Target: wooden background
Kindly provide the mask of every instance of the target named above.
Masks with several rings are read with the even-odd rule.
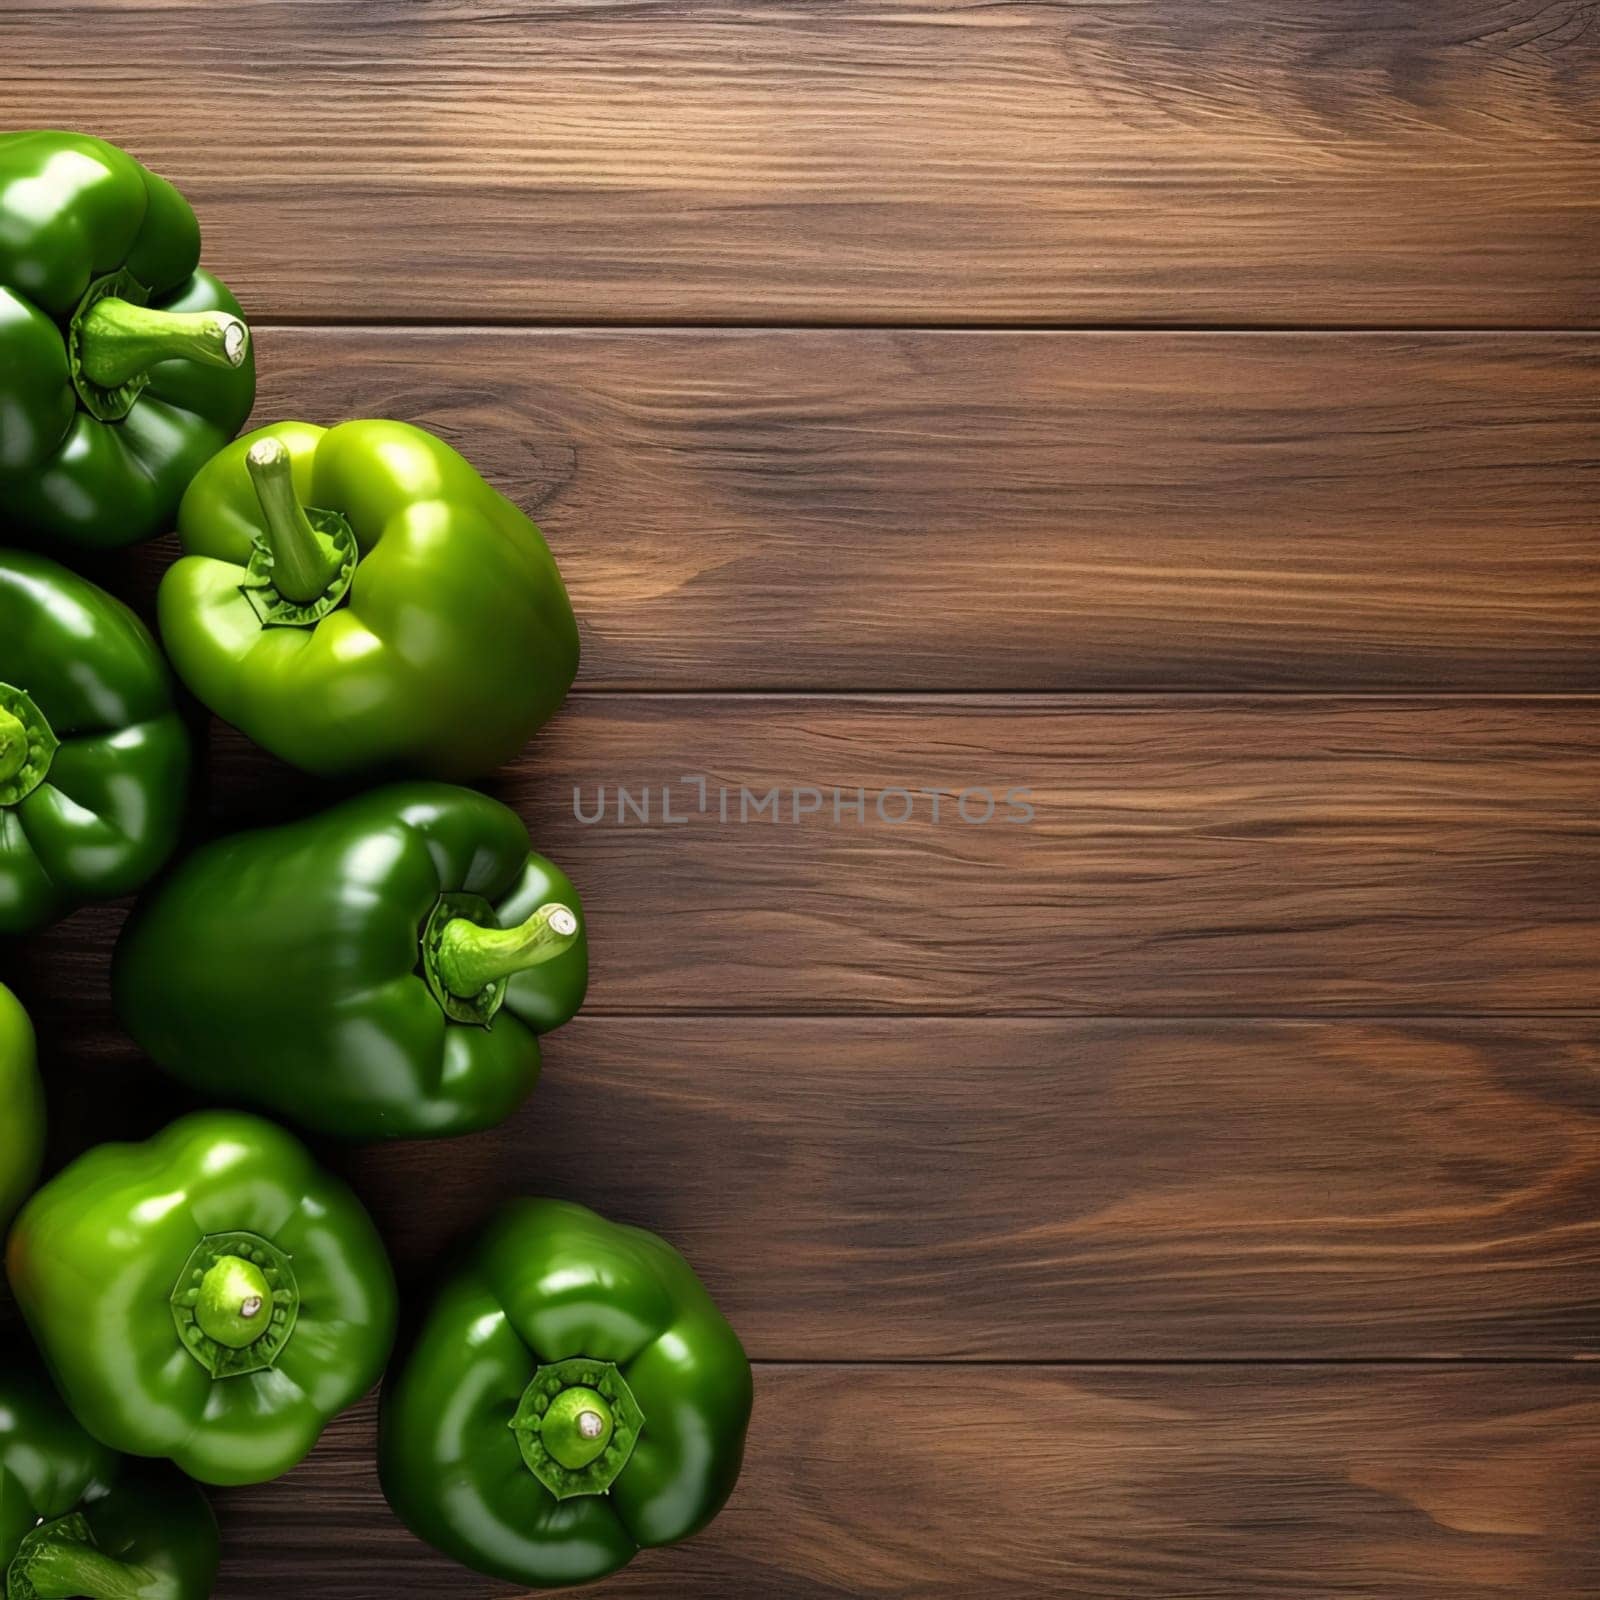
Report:
[[[523,761],[497,781],[586,894],[597,959],[588,1009],[550,1044],[545,1082],[509,1126],[471,1140],[333,1156],[356,1176],[419,1293],[448,1243],[507,1193],[566,1194],[671,1235],[697,1264],[759,1363],[749,1468],[729,1511],[693,1544],[643,1557],[602,1593],[732,1600],[1359,1596],[1397,1600],[1600,1596],[1600,559],[1593,516],[1600,406],[1600,6],[1583,0],[561,0],[361,0],[361,4],[23,0],[0,13],[0,123],[79,126],[117,139],[185,189],[258,331],[262,419],[390,414],[436,428],[541,520],[569,580],[587,651],[579,693]],[[369,1403],[282,1483],[223,1495],[226,1600],[504,1596],[410,1540],[376,1491]],[[61,1156],[93,1133],[156,1125],[181,1102],[118,1036],[105,997],[116,910],[81,914],[6,966],[44,1027]],[[1033,826],[885,825],[576,822],[571,789],[670,784],[690,772],[730,786],[1029,786]],[[214,729],[202,827],[318,804],[317,789]],[[165,550],[108,574],[147,597]]]

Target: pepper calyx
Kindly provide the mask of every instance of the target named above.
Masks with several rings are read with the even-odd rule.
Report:
[[[50,1554],[57,1549],[76,1546],[92,1550],[96,1543],[91,1529],[83,1514],[74,1512],[55,1520],[41,1523],[24,1534],[6,1570],[3,1593],[6,1600],[43,1600],[44,1596],[62,1592],[50,1587],[47,1572]],[[42,1590],[34,1580],[34,1570],[46,1583]]]
[[[29,695],[19,688],[0,681],[0,806],[14,805],[26,798],[47,776],[60,743],[51,726]]]
[[[301,1301],[289,1256],[270,1241],[250,1232],[208,1234],[195,1246],[169,1298],[177,1335],[192,1357],[217,1380],[271,1368],[292,1337]]]
[[[580,937],[580,922],[573,909],[557,901],[544,904],[522,923],[510,928],[501,928],[495,908],[481,896],[449,891],[440,896],[424,926],[420,942],[422,971],[439,1006],[451,1020],[488,1027],[503,1004],[510,978],[565,953]]]
[[[114,422],[126,416],[150,381],[151,368],[166,360],[187,360],[222,369],[238,369],[249,354],[250,338],[246,323],[226,311],[173,312],[149,307],[149,290],[125,268],[96,279],[84,293],[67,326],[68,365],[81,405],[99,421]]]
[[[241,589],[264,627],[310,627],[337,608],[348,596],[359,557],[358,543],[346,517],[334,509],[301,505],[293,485],[291,456],[281,440],[268,434],[251,444],[244,459],[265,522],[265,532],[255,536]]]
[[[159,1575],[147,1568],[113,1558],[99,1548],[90,1524],[81,1512],[74,1512],[36,1526],[24,1534],[3,1577],[3,1600],[125,1600],[147,1600],[165,1592]]]
[[[606,1493],[629,1462],[646,1420],[621,1371],[614,1364],[578,1357],[540,1366],[527,1386],[510,1424],[526,1467],[557,1500]]]

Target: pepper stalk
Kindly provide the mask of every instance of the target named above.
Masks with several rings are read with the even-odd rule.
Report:
[[[570,908],[556,901],[539,907],[525,922],[508,929],[484,927],[464,917],[453,918],[443,929],[434,963],[440,980],[451,995],[470,1000],[490,984],[552,960],[571,947],[578,935],[578,918]]]
[[[173,1575],[113,1558],[96,1547],[86,1520],[78,1513],[37,1527],[26,1536],[7,1576],[5,1594],[25,1596],[30,1600],[175,1600],[180,1588]]]
[[[222,1254],[203,1275],[195,1308],[195,1321],[207,1337],[231,1349],[244,1350],[271,1331],[272,1287],[260,1266],[235,1254]]]
[[[545,1448],[561,1467],[571,1470],[582,1469],[601,1456],[609,1443],[615,1428],[615,1418],[610,1404],[597,1390],[583,1385],[561,1391],[553,1400],[541,1419],[540,1434]]]
[[[29,739],[27,727],[20,719],[4,708],[0,708],[0,783],[8,782],[20,772],[28,757]]]
[[[253,442],[244,458],[266,525],[266,541],[272,560],[272,584],[288,600],[304,606],[325,594],[342,572],[343,561],[334,544],[314,528],[294,490],[291,457],[282,441],[270,435]]]
[[[240,318],[224,311],[174,312],[142,306],[112,295],[95,301],[78,322],[78,358],[82,373],[93,383],[110,390],[146,373],[150,367],[166,360],[185,359],[216,368],[235,369],[242,365],[249,351],[249,329]]]

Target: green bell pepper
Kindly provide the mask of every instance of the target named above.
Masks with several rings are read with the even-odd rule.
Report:
[[[625,1565],[641,1548],[681,1541],[705,1526],[725,1504],[738,1477],[752,1402],[751,1369],[739,1341],[681,1255],[651,1233],[610,1222],[581,1206],[553,1200],[524,1200],[503,1209],[444,1285],[408,1357],[385,1381],[380,1420],[379,1465],[383,1488],[396,1513],[419,1537],[475,1570],[515,1583],[543,1588],[594,1580]]]
[[[170,676],[151,636],[127,608],[94,585],[39,555],[0,550],[0,933],[28,933],[88,901],[115,898],[137,889],[164,863],[177,840],[187,793],[188,737],[173,704]]]
[[[37,1181],[43,1155],[45,1112],[42,1088],[37,1071],[35,1036],[28,1016],[9,989],[0,984],[0,1229],[5,1225]]]
[[[367,1391],[382,1372],[395,1334],[396,1292],[389,1262],[370,1218],[345,1185],[318,1169],[303,1145],[272,1123],[237,1113],[208,1112],[182,1118],[146,1143],[101,1145],[81,1157],[39,1190],[23,1209],[8,1240],[7,1269],[15,1297],[71,1410],[99,1442],[128,1454],[169,1457],[190,1476],[214,1484],[252,1484],[279,1476],[305,1457],[330,1419]]]
[[[577,627],[555,563],[536,526],[443,441],[402,422],[368,420],[326,428],[286,421],[234,441],[196,475],[179,508],[178,529],[186,555],[169,568],[159,591],[159,628],[178,674],[200,701],[278,757],[322,777],[380,773],[467,780],[511,759],[560,705],[577,672]]]
[[[502,1121],[532,1089],[540,1068],[539,1035],[563,1024],[579,1009],[587,983],[587,949],[577,892],[559,868],[531,852],[527,829],[513,811],[475,791],[418,781],[370,791],[307,820],[223,839],[198,851],[143,900],[118,941],[111,984],[118,1014],[136,1041],[160,1064],[208,1095],[260,1104],[319,1132],[357,1139],[449,1136]]]
[[[255,378],[249,335],[235,299],[222,284],[198,267],[200,236],[191,208],[170,184],[103,140],[72,132],[34,131],[0,135],[0,508],[19,526],[46,540],[99,548],[127,545],[168,530],[184,488],[199,466],[237,432],[253,405]]]
[[[0,1367],[0,1597],[13,1600],[207,1600],[220,1562],[216,1521],[202,1491],[168,1467],[129,1462],[86,1435],[51,1389],[49,1379],[30,1362],[7,1358]]]

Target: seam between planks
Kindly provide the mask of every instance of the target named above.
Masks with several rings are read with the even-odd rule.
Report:
[[[1481,325],[1447,323],[1371,324],[1287,322],[1281,323],[1116,322],[1005,321],[822,320],[621,318],[606,320],[517,317],[460,319],[397,316],[379,321],[268,313],[246,314],[253,327],[335,332],[610,332],[772,332],[776,333],[885,332],[998,335],[1077,334],[1113,335],[1258,336],[1268,338],[1299,334],[1348,337],[1381,336],[1485,337],[1506,338],[1546,336],[1600,337],[1600,328],[1573,324]]]
[[[814,1009],[802,1012],[758,1008],[705,1011],[678,1011],[656,1007],[634,1009],[587,1002],[582,1013],[585,1018],[659,1022],[734,1020],[766,1020],[789,1023],[807,1021],[895,1024],[916,1022],[967,1023],[1046,1022],[1087,1025],[1108,1023],[1314,1025],[1392,1023],[1410,1025],[1530,1023],[1567,1021],[1600,1022],[1600,1010],[1486,1011],[1467,1013],[1450,1011],[1340,1010],[1228,1013],[1066,1010],[920,1010],[834,1011]]]
[[[1183,1371],[1200,1368],[1259,1369],[1271,1368],[1298,1369],[1459,1369],[1600,1367],[1600,1356],[1578,1354],[1567,1357],[1508,1356],[1254,1357],[1053,1358],[1049,1359],[973,1356],[932,1358],[862,1357],[823,1358],[751,1357],[750,1363],[753,1368],[870,1368],[883,1369],[966,1368],[976,1365],[1014,1370],[1067,1371]]]
[[[1346,689],[1244,689],[1240,690],[1163,688],[1102,689],[1057,687],[973,688],[830,687],[748,688],[680,687],[657,689],[617,684],[574,685],[568,699],[634,698],[656,700],[717,700],[842,701],[866,699],[912,705],[1055,699],[1067,702],[1239,702],[1272,701],[1348,702],[1353,701],[1428,703],[1467,700],[1499,704],[1600,702],[1600,689],[1565,691],[1490,691],[1442,688]]]

